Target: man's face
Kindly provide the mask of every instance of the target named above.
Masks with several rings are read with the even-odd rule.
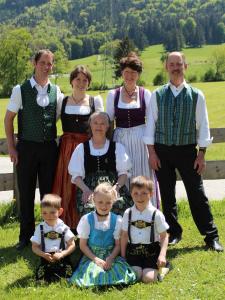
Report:
[[[187,68],[187,64],[184,62],[182,57],[180,53],[176,52],[178,53],[170,54],[169,56],[166,63],[166,69],[169,75],[169,77],[171,81],[176,80],[183,80],[184,76],[184,73]]]
[[[43,53],[37,62],[34,61],[35,74],[36,74],[42,77],[49,77],[47,76],[51,73],[53,66],[53,58],[51,54],[47,53]]]

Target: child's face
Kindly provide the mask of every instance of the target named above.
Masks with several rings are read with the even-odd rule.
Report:
[[[45,207],[41,208],[41,214],[43,219],[48,225],[53,226],[56,224],[57,220],[61,214],[62,213],[62,209],[60,207],[60,209],[49,207]]]
[[[138,210],[143,211],[147,206],[152,195],[152,194],[147,188],[143,187],[144,188],[133,187],[131,194],[133,200]]]
[[[99,192],[97,192],[94,197],[94,201],[97,212],[101,215],[107,215],[111,209],[113,204],[113,201],[110,195],[107,195],[103,193]]]

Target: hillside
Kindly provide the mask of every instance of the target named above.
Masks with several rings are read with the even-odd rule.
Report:
[[[225,0],[177,0],[173,1],[169,0],[80,0],[22,0],[18,1],[0,0],[0,23],[8,26],[25,27],[28,31],[32,33],[34,44],[40,46],[47,46],[53,50],[63,47],[69,59],[83,57],[98,53],[100,46],[112,40],[120,39],[126,35],[133,40],[138,48],[142,49],[149,45],[163,43],[166,49],[171,48],[182,48],[184,45],[198,47],[204,44],[221,43],[225,41]]]

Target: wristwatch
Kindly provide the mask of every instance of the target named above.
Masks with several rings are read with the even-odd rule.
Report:
[[[199,147],[199,151],[203,152],[205,155],[206,151],[206,147]]]

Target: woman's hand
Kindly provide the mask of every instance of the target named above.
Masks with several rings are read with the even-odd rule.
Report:
[[[96,265],[97,265],[104,270],[105,270],[106,266],[106,262],[103,260],[97,257],[96,256],[93,260]]]
[[[107,257],[105,262],[105,266],[104,270],[109,270],[112,266],[112,264],[114,260],[109,256],[110,257]]]
[[[93,193],[93,191],[88,188],[84,190],[82,196],[82,200],[83,204],[87,204],[86,203],[91,201],[91,196]]]

